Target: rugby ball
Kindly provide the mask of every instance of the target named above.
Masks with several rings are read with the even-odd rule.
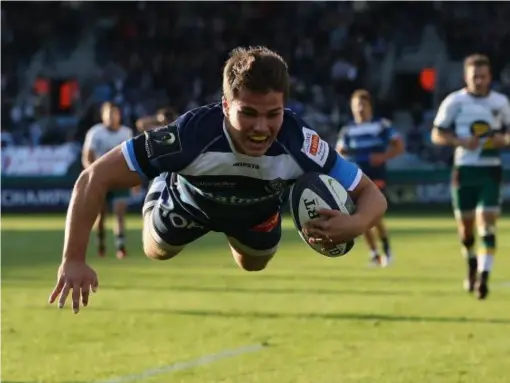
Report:
[[[292,217],[297,230],[302,239],[306,243],[317,252],[327,257],[339,257],[348,253],[354,245],[354,240],[339,244],[331,248],[326,249],[321,244],[313,245],[308,242],[307,237],[303,232],[303,225],[311,219],[319,218],[317,211],[323,209],[327,209],[338,210],[345,214],[350,215],[354,213],[356,208],[346,189],[335,179],[325,174],[313,173],[307,173],[299,178],[291,188],[289,200]]]

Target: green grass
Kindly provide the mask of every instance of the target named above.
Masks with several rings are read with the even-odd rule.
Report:
[[[90,262],[99,274],[101,288],[79,315],[73,315],[69,306],[62,310],[47,304],[47,298],[54,285],[63,236],[63,217],[3,216],[2,224],[2,383],[19,383],[91,383],[144,371],[255,343],[267,342],[268,346],[260,351],[222,360],[203,366],[141,379],[141,383],[181,382],[186,383],[219,382],[240,383],[449,383],[472,382],[506,383],[510,381],[510,283],[510,235],[510,219],[502,220],[499,229],[499,255],[492,280],[493,288],[489,300],[480,303],[461,289],[464,268],[452,217],[391,217],[388,221],[397,258],[391,269],[374,269],[367,267],[367,251],[361,239],[347,257],[331,260],[317,254],[302,243],[287,220],[280,251],[266,271],[251,274],[239,270],[231,258],[224,236],[210,233],[171,261],[159,262],[147,260],[141,255],[140,220],[136,217],[130,218],[129,247],[131,252],[127,260],[119,261],[112,257],[99,259],[89,251]]]

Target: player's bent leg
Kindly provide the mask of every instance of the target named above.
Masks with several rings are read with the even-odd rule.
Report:
[[[252,229],[237,233],[226,233],[234,259],[240,268],[246,271],[260,271],[264,269],[273,257],[277,251],[281,237],[281,218],[279,212],[265,222]]]
[[[106,253],[105,236],[106,237],[105,227],[105,223],[107,215],[107,203],[105,203],[97,218],[96,231],[97,229],[97,242],[98,256],[104,257]]]
[[[182,251],[185,246],[173,246],[165,242],[157,233],[154,227],[153,214],[155,208],[151,208],[144,213],[143,220],[143,234],[142,241],[144,254],[149,258],[155,260],[167,260],[172,258]]]
[[[127,197],[118,197],[113,200],[113,211],[116,218],[116,223],[114,227],[114,231],[116,242],[117,258],[122,259],[127,255],[126,246],[126,238],[125,217],[127,210],[128,205],[128,201]]]
[[[368,248],[369,248],[370,254],[370,262],[375,265],[380,265],[381,263],[381,259],[377,246],[376,240],[373,229],[369,229],[363,235]]]
[[[207,233],[209,229],[196,222],[180,205],[173,195],[168,192],[166,184],[166,177],[163,175],[153,181],[147,193],[142,211],[144,221],[143,228],[143,249],[146,256],[151,259],[158,260],[166,260],[172,258],[183,250],[185,246]],[[161,202],[164,198],[166,202]]]
[[[383,219],[382,219],[375,224],[375,229],[382,244],[384,255],[384,257],[381,262],[382,266],[387,266],[392,262],[393,255],[391,251],[388,231]]]
[[[474,252],[475,240],[474,230],[475,224],[475,210],[478,202],[479,194],[479,190],[475,187],[458,186],[451,189],[452,203],[457,224],[458,233],[462,248],[462,254],[466,261],[467,267],[467,276],[464,282],[464,288],[469,292],[473,292],[475,287],[477,276],[477,258],[475,250]]]
[[[246,271],[259,271],[264,270],[271,259],[272,259],[278,248],[278,245],[275,246],[268,249],[254,249],[244,244],[234,237],[227,237],[234,259],[240,268]]]
[[[478,279],[477,291],[479,299],[485,299],[489,292],[489,277],[493,267],[495,252],[496,254],[496,224],[500,211],[499,207],[488,207],[490,206],[477,209],[477,228],[480,244],[478,254]]]

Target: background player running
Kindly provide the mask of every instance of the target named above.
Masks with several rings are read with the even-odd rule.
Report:
[[[452,174],[452,204],[458,224],[458,230],[463,249],[463,253],[467,260],[468,275],[465,281],[465,288],[472,293],[476,287],[479,299],[484,299],[489,292],[488,283],[496,247],[496,223],[501,207],[502,165],[498,150],[510,144],[509,137],[503,133],[510,125],[510,105],[506,95],[490,90],[491,78],[490,62],[486,56],[476,54],[466,58],[464,65],[464,76],[466,87],[448,95],[441,104],[434,121],[432,140],[436,145],[449,145],[455,147],[454,166]],[[477,220],[478,234],[482,243],[477,257],[474,248],[475,242],[474,227]],[[477,269],[479,273],[479,282],[477,287]]]
[[[68,213],[62,263],[58,272],[58,282],[50,297],[52,303],[60,296],[59,307],[63,306],[71,288],[74,312],[79,310],[80,293],[84,306],[88,301],[89,289],[97,287],[97,275],[85,262],[88,238],[93,222],[103,203],[107,190],[114,188],[124,188],[140,184],[143,177],[154,179],[144,204],[143,249],[148,258],[163,260],[174,257],[187,245],[210,231],[222,232],[226,235],[234,260],[245,271],[263,270],[277,251],[281,235],[281,211],[289,186],[305,172],[318,172],[328,174],[335,178],[350,192],[357,205],[357,212],[350,217],[334,210],[321,211],[321,218],[310,223],[308,229],[311,243],[340,243],[360,235],[381,218],[386,209],[386,200],[380,191],[355,165],[343,159],[304,122],[284,107],[289,91],[289,76],[286,63],[280,56],[266,48],[238,48],[233,51],[224,68],[222,103],[200,107],[188,112],[166,127],[148,131],[122,144],[98,160],[81,174],[75,185]]]
[[[96,160],[123,142],[132,137],[132,130],[125,126],[121,125],[121,117],[120,108],[109,102],[105,102],[101,108],[101,115],[102,123],[96,124],[87,132],[82,153],[82,164],[85,169],[89,168]],[[98,215],[97,222],[98,255],[102,257],[106,253],[105,236],[105,222],[107,215],[109,204],[111,206],[116,218],[116,223],[114,227],[114,232],[116,240],[116,254],[119,259],[126,256],[125,235],[125,215],[130,195],[130,189],[124,187],[108,191],[105,198],[106,202],[103,205]]]
[[[386,185],[387,171],[385,162],[399,155],[404,152],[404,145],[401,138],[388,120],[384,119],[374,119],[370,92],[364,90],[356,90],[351,97],[351,111],[355,120],[343,127],[340,132],[336,150],[347,159],[356,163],[369,178],[383,191]],[[388,231],[382,219],[375,223],[375,229],[382,244],[383,256],[379,253],[375,235],[372,228],[363,233],[370,252],[371,262],[377,265],[387,266],[392,258]]]

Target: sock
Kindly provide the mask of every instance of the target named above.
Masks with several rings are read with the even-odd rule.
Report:
[[[478,270],[481,274],[481,272],[490,272],[494,261],[494,257],[496,245],[496,235],[489,230],[485,230],[485,231],[481,237],[482,247],[479,252],[478,259]]]
[[[374,249],[370,251],[370,256],[372,259],[378,256],[379,254],[377,250],[378,249]]]
[[[381,241],[383,246],[383,250],[386,255],[389,256],[391,251],[389,242],[389,238],[388,237],[384,237],[380,239],[382,240]]]
[[[470,236],[465,238],[461,241],[463,246],[462,249],[462,253],[466,260],[470,268],[472,268],[476,269],[477,267],[477,257],[474,248],[475,241],[474,236]]]
[[[97,233],[98,246],[101,248],[104,248],[105,246],[104,241],[105,243],[105,234],[104,230],[98,230]]]
[[[123,233],[118,233],[116,237],[116,248],[120,250],[125,248],[125,237]]]
[[[485,272],[490,272],[492,268],[494,260],[494,255],[492,254],[480,254],[482,255],[478,255],[478,270],[480,273]]]

